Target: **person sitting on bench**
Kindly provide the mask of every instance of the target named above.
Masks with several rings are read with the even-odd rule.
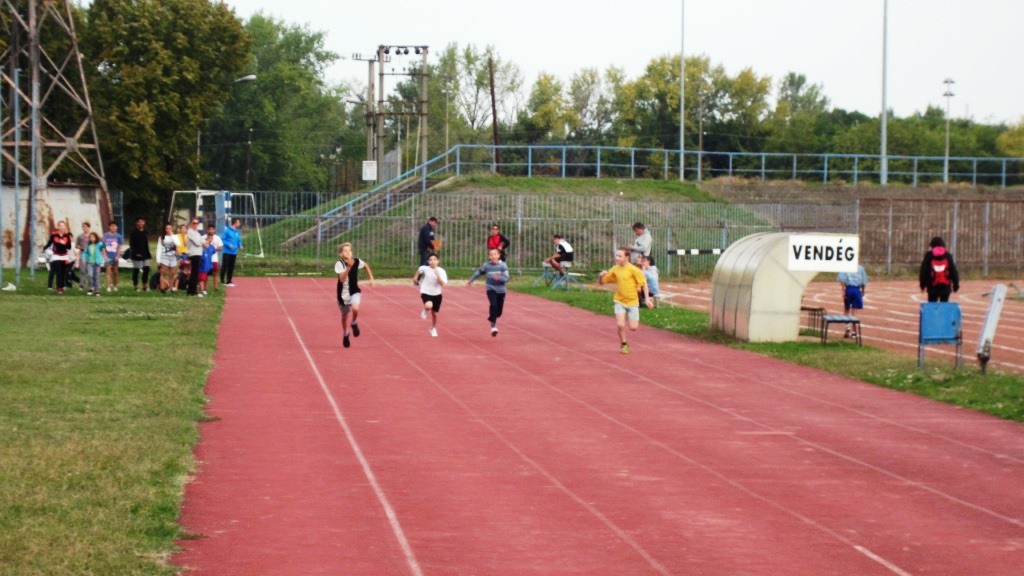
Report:
[[[556,246],[556,252],[550,257],[543,261],[554,269],[559,276],[566,274],[561,263],[573,262],[574,257],[574,252],[572,246],[559,234],[553,234],[553,241]]]

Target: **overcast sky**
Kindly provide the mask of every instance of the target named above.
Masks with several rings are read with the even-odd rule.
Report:
[[[641,75],[648,61],[661,55],[678,54],[683,41],[687,57],[705,55],[732,75],[746,67],[776,81],[791,71],[804,74],[809,82],[821,85],[832,106],[877,117],[882,102],[883,0],[520,0],[498,3],[463,0],[225,0],[243,20],[260,11],[289,23],[326,33],[326,48],[348,57],[353,53],[374,54],[379,44],[426,45],[438,52],[449,44],[493,46],[502,59],[517,64],[523,73],[527,92],[540,72],[548,72],[566,82],[582,68],[622,67],[630,80]],[[1024,2],[1016,0],[888,0],[888,105],[900,118],[932,106],[946,107],[944,78],[954,79],[951,115],[988,123],[1016,123],[1024,117],[1024,75],[1020,72],[1024,46],[1020,40],[1020,28],[1024,20]],[[366,63],[345,60],[329,70],[328,82],[354,81],[365,87]]]

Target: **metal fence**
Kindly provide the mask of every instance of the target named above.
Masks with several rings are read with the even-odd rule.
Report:
[[[433,171],[440,164],[458,174],[477,171],[490,171],[512,176],[597,177],[673,179],[679,176],[680,150],[586,146],[512,146],[460,145],[427,163]],[[882,156],[867,154],[806,154],[763,152],[706,152],[687,150],[684,155],[686,180],[699,180],[718,177],[739,177],[758,180],[797,180],[826,183],[840,181],[855,185],[880,181]],[[1024,158],[967,157],[951,156],[949,160],[948,182],[1004,187],[1024,184]],[[943,182],[946,157],[888,155],[888,182],[915,186]]]
[[[509,266],[519,274],[540,270],[542,260],[556,251],[551,237],[558,232],[571,243],[576,251],[576,269],[585,273],[611,265],[616,247],[630,244],[635,237],[631,225],[642,221],[653,236],[655,260],[665,275],[710,272],[716,261],[715,255],[669,256],[666,252],[680,248],[723,249],[741,237],[761,231],[804,230],[851,232],[855,230],[855,204],[820,205],[740,204],[629,201],[609,196],[437,193],[419,195],[381,214],[370,216],[328,214],[331,209],[319,210],[313,206],[332,206],[338,203],[311,193],[302,201],[294,194],[284,201],[274,193],[256,193],[255,212],[240,205],[233,215],[242,219],[248,252],[254,253],[261,248],[269,259],[323,269],[333,266],[338,244],[351,241],[357,253],[379,268],[413,270],[418,264],[417,233],[431,215],[440,218],[437,234],[442,243],[442,260],[444,267],[468,269],[480,265],[486,258],[486,238],[495,222],[510,240]],[[329,230],[346,230],[332,236]]]
[[[726,248],[736,240],[753,233],[771,231],[860,233],[863,264],[885,273],[906,273],[914,271],[932,235],[944,236],[963,273],[983,276],[993,273],[1020,274],[1024,256],[1024,201],[863,200],[832,204],[641,202],[610,196],[449,193],[424,193],[375,216],[326,214],[345,198],[314,193],[284,193],[254,192],[255,204],[240,205],[234,215],[242,219],[248,254],[264,251],[267,267],[297,267],[320,272],[333,266],[340,242],[353,242],[356,253],[378,268],[411,273],[418,264],[417,233],[431,215],[439,218],[442,264],[451,269],[471,269],[486,259],[486,240],[491,224],[497,223],[510,240],[509,265],[517,274],[537,274],[543,259],[555,252],[552,235],[559,232],[576,248],[578,271],[592,273],[611,264],[615,248],[633,242],[632,223],[643,222],[653,235],[655,260],[664,275],[708,274],[718,259],[713,255],[681,256],[667,254],[668,250]]]

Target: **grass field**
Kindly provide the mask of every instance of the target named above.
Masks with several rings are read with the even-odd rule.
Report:
[[[23,279],[19,291],[0,293],[0,445],[0,573],[15,575],[151,575],[176,573],[163,561],[181,535],[177,521],[184,482],[193,466],[192,453],[204,402],[203,385],[210,369],[223,298],[198,299],[152,293],[118,292],[90,298],[74,289],[59,297]],[[35,283],[45,285],[45,273]]]

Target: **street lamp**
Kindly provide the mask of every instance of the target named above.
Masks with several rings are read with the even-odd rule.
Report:
[[[685,46],[684,42],[685,34],[685,0],[681,0],[680,50],[680,118],[679,133],[680,163],[679,178],[680,182],[685,181],[685,153],[684,132],[685,110]]]
[[[945,152],[944,170],[943,175],[943,183],[948,185],[949,169],[950,143],[950,100],[954,95],[950,87],[956,82],[950,78],[945,78],[944,82],[946,89],[943,95],[947,99],[946,114]]]

